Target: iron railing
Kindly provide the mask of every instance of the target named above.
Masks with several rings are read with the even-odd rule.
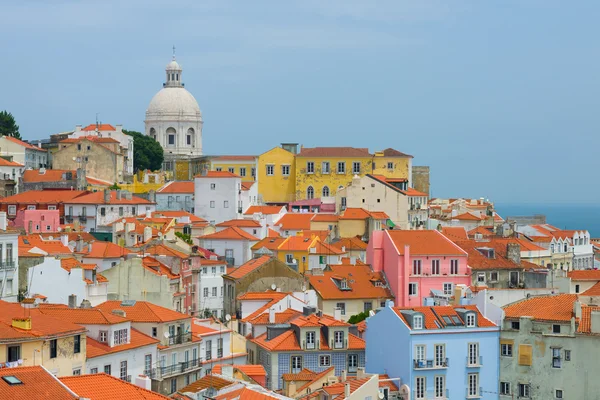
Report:
[[[191,341],[192,339],[191,332],[187,332],[189,333],[184,333],[171,335],[167,337],[167,341],[168,345],[173,345],[186,343]]]
[[[144,374],[152,379],[161,379],[167,377],[184,373],[201,367],[202,366],[200,358],[182,362],[166,366],[157,367],[150,370],[145,370]]]
[[[448,368],[449,364],[448,357],[440,360],[430,359],[413,359],[413,363],[414,369],[435,369]]]
[[[13,270],[16,268],[16,264],[14,260],[9,260],[11,261],[0,261],[0,270]]]

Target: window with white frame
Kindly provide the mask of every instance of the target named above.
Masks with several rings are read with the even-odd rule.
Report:
[[[266,165],[266,175],[269,176],[273,176],[274,174],[274,165],[268,164],[270,165]]]
[[[513,344],[511,343],[501,343],[501,356],[508,357],[512,357],[513,353]]]
[[[323,355],[319,356],[319,366],[322,367],[327,367],[331,366],[331,356],[329,355]]]
[[[309,331],[307,332],[306,333],[306,349],[314,349],[315,347],[315,332],[313,331]]]
[[[503,395],[511,395],[511,386],[510,382],[500,382],[500,394]]]
[[[286,263],[288,264],[292,264],[294,260],[293,255],[294,254],[286,254]]]
[[[422,273],[422,260],[418,260],[416,259],[414,260],[413,261],[413,275],[421,275]]]
[[[436,260],[431,260],[431,274],[434,275],[439,275],[440,273],[440,260],[438,259],[434,259]]]
[[[424,377],[416,377],[415,380],[415,399],[425,399],[426,387],[426,378]]]
[[[210,201],[210,208],[215,208],[215,201]]]
[[[358,355],[356,354],[349,354],[348,357],[348,368],[349,372],[356,372],[358,367]]]
[[[388,162],[387,165],[387,169],[388,169],[392,170],[394,167],[394,166],[393,162]]]
[[[563,399],[563,390],[559,389],[556,389],[555,392],[555,398],[558,399]]]
[[[360,162],[353,162],[353,174],[360,174],[361,170],[361,166]]]
[[[529,398],[531,397],[530,390],[530,385],[528,384],[523,384],[519,383],[518,388],[518,396],[522,398]]]
[[[435,386],[435,398],[445,398],[445,377],[443,376],[435,376],[434,380]]]
[[[450,261],[450,275],[458,275],[459,267],[459,260],[457,259],[453,259],[451,260]]]
[[[245,177],[246,175],[246,168],[244,167],[240,167],[240,177]]]
[[[299,373],[302,369],[302,357],[300,356],[291,356],[291,373]]]
[[[308,186],[307,191],[306,198],[309,199],[313,199],[314,197],[314,188],[312,186]]]
[[[224,200],[224,208],[228,208],[229,204],[228,200]]]
[[[477,282],[480,283],[485,283],[485,273],[481,272],[482,273],[478,273],[477,278]]]
[[[337,173],[340,174],[345,174],[345,162],[338,162],[337,165]]]
[[[120,364],[120,379],[125,380],[127,380],[127,361],[121,361]]]
[[[338,349],[344,347],[344,332],[342,331],[335,331],[334,334],[334,348]]]
[[[328,186],[324,186],[322,189],[322,197],[329,197],[330,193],[329,188]]]
[[[414,317],[413,315],[413,324],[412,328],[415,329],[423,329],[423,316],[419,315],[415,315]]]
[[[479,365],[479,344],[477,343],[469,343],[468,346],[468,365]]]
[[[468,374],[468,396],[471,397],[475,397],[479,395],[479,374],[477,373],[472,373]]]
[[[99,331],[99,342],[105,343],[107,342],[108,332],[108,331],[103,330],[105,331]]]
[[[203,289],[203,297],[208,297],[209,295],[209,287],[208,289],[207,287]]]
[[[16,215],[16,205],[9,205],[8,208],[8,215]]]
[[[307,174],[311,174],[314,173],[314,162],[310,161],[308,161],[306,167],[306,172]]]
[[[476,319],[476,317],[474,313],[470,313],[466,315],[466,327],[475,327]]]
[[[409,283],[408,288],[408,292],[409,296],[417,296],[418,294],[418,284],[416,283]]]
[[[435,366],[439,367],[444,366],[445,366],[445,353],[445,345],[443,344],[438,344],[434,345],[434,356]]]
[[[552,368],[561,368],[561,349],[559,348],[552,348]]]
[[[282,176],[289,176],[290,174],[290,165],[282,165]]]
[[[128,343],[128,333],[127,329],[122,329],[118,330],[114,330],[114,343],[115,345]]]
[[[345,307],[345,303],[343,302],[338,302],[340,303],[336,303],[336,308],[339,308],[341,311],[341,315],[345,315],[346,313]]]
[[[446,295],[452,295],[453,293],[453,284],[451,283],[444,283],[443,286],[443,293]]]
[[[490,282],[497,282],[498,280],[498,272],[496,271],[491,271],[489,274],[489,278]]]
[[[330,163],[328,161],[324,161],[323,163],[322,161],[321,173],[324,174],[329,174],[330,172]]]

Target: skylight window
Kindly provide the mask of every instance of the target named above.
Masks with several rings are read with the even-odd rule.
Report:
[[[3,376],[2,379],[7,383],[10,385],[19,385],[24,383],[17,378],[17,377],[10,375],[6,376]]]

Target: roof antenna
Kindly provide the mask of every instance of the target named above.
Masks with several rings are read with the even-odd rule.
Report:
[[[99,132],[99,123],[98,119],[99,113],[96,113],[96,132]]]

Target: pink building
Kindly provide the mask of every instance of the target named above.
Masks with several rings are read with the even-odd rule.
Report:
[[[47,210],[43,209],[37,210],[33,209],[29,210],[19,210],[14,221],[14,227],[19,228],[24,228],[27,234],[38,233],[57,232],[60,224],[60,219],[59,210]]]
[[[467,265],[467,253],[436,230],[386,230],[384,231],[374,231],[367,250],[367,263],[371,264],[375,271],[383,271],[396,298],[396,306],[401,307],[412,307],[426,305],[433,305],[434,301],[439,300],[441,304],[445,304],[449,298],[454,295],[454,287],[458,284],[470,285],[471,280],[470,269]]]

